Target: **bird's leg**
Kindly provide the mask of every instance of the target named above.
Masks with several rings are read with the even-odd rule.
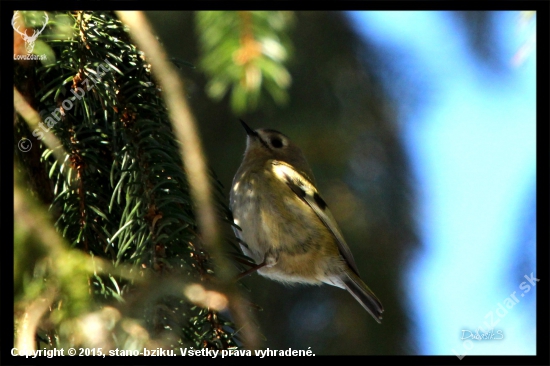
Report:
[[[266,261],[264,260],[263,262],[259,264],[254,266],[238,275],[236,278],[236,281],[238,281],[263,267],[267,265]]]
[[[252,262],[251,260],[247,260],[241,257],[242,256],[235,255],[231,255],[232,258],[236,261],[240,263],[251,267],[256,266],[256,263]]]
[[[237,276],[236,281],[238,281],[252,273],[257,271],[263,267],[265,266],[269,268],[274,266],[278,261],[279,257],[279,253],[277,252],[274,253],[270,250],[265,254],[263,262],[250,268]]]

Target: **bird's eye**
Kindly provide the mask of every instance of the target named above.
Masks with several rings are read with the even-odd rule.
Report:
[[[272,138],[270,142],[271,142],[271,145],[275,148],[279,148],[283,147],[283,143],[281,139],[279,138]]]

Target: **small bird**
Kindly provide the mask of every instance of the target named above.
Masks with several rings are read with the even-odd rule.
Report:
[[[255,270],[262,276],[288,284],[300,283],[311,284],[320,284],[324,283],[346,289],[380,324],[384,310],[380,301],[359,276],[358,270],[352,254],[338,226],[327,205],[316,189],[313,174],[301,150],[285,135],[273,129],[262,129],[252,130],[245,122],[240,120],[247,134],[247,143],[243,160],[234,178],[230,194],[230,204],[235,222],[241,230],[234,228],[235,234],[241,241],[241,247],[244,253],[255,261],[257,265],[247,272]]]

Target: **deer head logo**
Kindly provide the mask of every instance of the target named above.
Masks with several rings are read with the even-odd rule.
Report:
[[[18,26],[15,23],[19,16],[19,11],[16,11],[13,16],[12,21],[12,26],[15,31],[20,34],[25,42],[25,47],[29,55],[33,51],[36,39],[42,33],[46,26],[49,19],[47,14],[45,12],[44,22],[43,26],[39,31],[33,30],[33,34],[31,36],[27,35],[26,30],[23,32],[20,31]]]

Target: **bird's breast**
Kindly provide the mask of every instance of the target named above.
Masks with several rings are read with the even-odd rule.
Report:
[[[301,282],[318,283],[330,268],[341,261],[334,238],[307,204],[300,199],[286,184],[269,174],[269,170],[268,171],[246,172],[237,175],[232,187],[230,200],[235,222],[243,230],[236,234],[247,244],[248,248],[243,246],[244,253],[260,264],[267,256],[274,256],[277,263],[273,267],[260,269],[260,274],[285,282]]]

